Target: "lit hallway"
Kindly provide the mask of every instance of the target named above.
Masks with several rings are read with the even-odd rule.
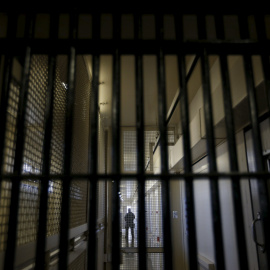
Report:
[[[141,12],[135,13],[131,10],[115,13],[79,9],[66,12],[42,11],[33,14],[23,10],[0,12],[0,84],[1,90],[0,117],[0,162],[1,166],[0,195],[0,270],[47,270],[66,269],[131,270],[135,269],[166,270],[170,269],[193,270],[209,269],[228,270],[268,270],[270,255],[268,245],[270,220],[269,216],[270,122],[269,57],[270,15],[263,13],[259,16],[224,13],[175,14],[175,10],[168,8],[162,13]],[[130,208],[134,214],[134,240],[125,237],[125,216]]]

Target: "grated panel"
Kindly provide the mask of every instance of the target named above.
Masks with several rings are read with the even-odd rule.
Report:
[[[83,253],[81,254],[68,266],[68,270],[82,270],[86,269],[86,251],[83,251],[85,252],[81,252]]]
[[[44,118],[46,94],[48,79],[48,57],[43,55],[32,55],[31,60],[28,93],[28,97],[26,107],[27,107],[26,112],[25,141],[23,159],[23,173],[28,174],[42,174],[42,155],[44,131]],[[21,182],[18,220],[17,245],[25,244],[36,240],[39,208],[39,189],[40,181],[26,180]]]
[[[75,90],[74,116],[73,123],[72,159],[72,173],[87,173],[88,171],[89,140],[90,106],[91,84],[83,55],[78,55],[76,58],[76,67]],[[74,179],[71,183],[71,197],[70,204],[71,202],[70,215],[70,229],[87,223],[87,210],[88,182],[84,180],[78,180]]]
[[[54,87],[53,108],[53,123],[51,144],[50,173],[55,174],[59,174],[63,173],[64,151],[64,138],[65,118],[66,110],[65,106],[66,102],[66,84],[67,62],[67,56],[59,55],[56,59],[56,66]],[[47,236],[54,235],[59,233],[60,219],[61,208],[62,188],[61,180],[54,179],[49,182],[49,187],[48,209],[47,218],[48,219],[47,226]]]
[[[12,173],[14,166],[15,149],[16,131],[16,122],[18,106],[19,96],[19,91],[20,87],[18,83],[14,80],[12,80],[10,85],[10,89],[8,102],[6,131],[5,138],[4,157],[3,171],[7,173]],[[4,250],[6,246],[9,215],[9,211],[11,191],[11,181],[4,179],[1,184],[1,189],[0,212],[0,251]]]
[[[134,130],[124,130],[122,131],[123,141],[123,158],[122,156],[123,162],[123,168],[125,172],[136,172],[137,168],[137,161],[136,138],[136,131]],[[155,130],[146,130],[144,133],[144,137],[145,159],[145,167],[148,172],[151,170],[151,166],[149,166],[150,158],[150,145],[151,143],[152,151],[154,150],[153,148],[159,137],[159,133],[157,129],[153,129]],[[168,130],[168,143],[173,144],[174,144],[175,141],[174,136],[174,130]]]
[[[146,186],[145,190],[146,196],[146,228],[147,246],[150,247],[163,247],[163,236],[162,213],[162,208],[161,185],[161,181],[157,181],[151,180],[150,181],[146,181]]]

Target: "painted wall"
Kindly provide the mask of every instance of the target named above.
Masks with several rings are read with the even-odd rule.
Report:
[[[209,182],[207,179],[201,180],[195,181],[195,190],[194,194],[195,198],[196,227],[197,231],[198,249],[199,254],[214,262],[215,262],[215,258],[213,241],[212,224]],[[222,226],[224,246],[226,269],[239,269],[239,265],[237,256],[236,235],[234,222],[233,205],[231,187],[231,182],[222,178],[219,182],[220,199],[222,222]],[[248,181],[242,180],[241,184],[242,198],[244,209],[244,214],[246,237],[248,258],[250,267],[250,269],[257,269],[256,248],[252,240],[250,226],[253,219],[252,217],[251,204]],[[228,155],[227,142],[224,142],[216,148],[217,158],[218,172],[229,172],[229,159]],[[236,134],[237,144],[237,150],[239,166],[240,171],[246,171],[247,169],[243,131]],[[193,171],[197,173],[208,172],[208,162],[206,157],[193,166]]]
[[[195,181],[195,199],[197,228],[198,250],[199,254],[214,262],[215,260],[213,242],[210,199],[209,181],[206,179]],[[219,184],[224,243],[226,269],[238,269],[237,249],[236,245],[235,236],[233,205],[230,180],[220,180]],[[203,112],[200,116],[200,112],[203,108],[202,86],[200,87],[190,104],[190,122],[191,142],[192,152],[195,148],[197,152],[204,149],[195,147],[199,142],[203,141],[205,134]],[[258,269],[257,263],[256,249],[251,236],[251,225],[253,218],[251,208],[250,189],[248,180],[242,179],[241,184],[242,197],[244,208],[244,216],[248,258],[250,269]],[[233,107],[240,103],[246,96],[246,86],[244,73],[243,58],[240,56],[229,56],[228,61],[231,84],[232,98]],[[224,117],[223,99],[219,66],[219,61],[217,58],[212,66],[210,73],[211,91],[212,92],[214,124],[220,123]],[[169,162],[171,171],[182,171],[183,167],[182,158],[183,154],[182,145],[182,138],[180,133],[180,137],[175,146],[169,147]],[[219,172],[229,172],[229,160],[227,146],[227,142],[219,140],[216,148],[217,156],[217,164]],[[247,171],[247,165],[243,131],[241,130],[236,134],[239,171]],[[253,64],[255,85],[259,85],[263,79],[262,74],[260,58],[254,55],[252,59]],[[207,172],[208,168],[208,163],[207,156],[193,166],[193,171],[197,173]],[[185,200],[184,195],[180,204],[184,204]],[[206,148],[203,153],[206,154]],[[267,140],[264,144],[268,144]],[[182,212],[183,217],[185,212]],[[264,149],[267,147],[263,145]]]

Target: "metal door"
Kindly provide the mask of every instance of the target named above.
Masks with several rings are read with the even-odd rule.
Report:
[[[257,179],[250,179],[250,187],[252,200],[253,214],[254,220],[250,221],[251,227],[251,232],[253,236],[254,241],[257,246],[257,252],[259,267],[259,269],[268,269],[266,254],[266,247],[265,238],[263,232],[263,221],[261,215],[262,215],[260,202],[259,197],[260,199],[260,194]],[[269,137],[270,127],[269,118],[268,118],[261,122],[260,127],[262,136],[261,139],[263,147],[263,156],[265,168],[269,173],[269,155],[270,149],[268,148],[269,144]],[[253,146],[252,131],[250,128],[249,130],[245,132],[246,147],[247,155],[248,168],[251,173],[256,171],[255,155]],[[266,185],[268,188],[269,193],[269,181],[267,181]]]

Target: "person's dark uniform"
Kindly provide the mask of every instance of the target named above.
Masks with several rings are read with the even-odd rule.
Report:
[[[133,238],[134,240],[134,229],[135,225],[134,222],[135,216],[131,211],[131,209],[128,209],[128,213],[125,215],[125,219],[126,225],[125,223],[126,233],[126,239],[128,239],[128,231],[130,227],[131,229],[132,240]]]

